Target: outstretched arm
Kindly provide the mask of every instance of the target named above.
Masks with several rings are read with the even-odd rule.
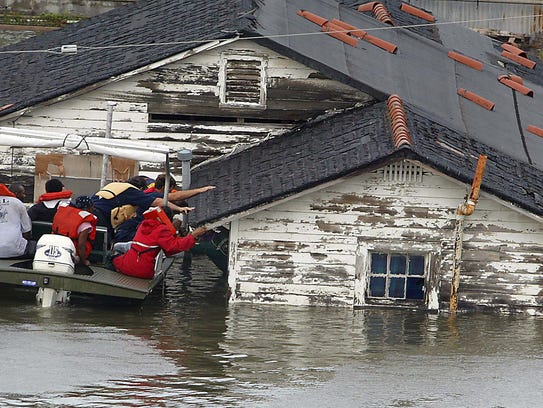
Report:
[[[217,187],[213,186],[207,185],[209,186],[206,186],[194,189],[185,190],[181,190],[173,192],[168,194],[168,200],[175,201],[182,201],[199,194],[213,189]]]
[[[178,206],[170,201],[168,201],[167,206],[173,210],[174,211],[182,213],[187,213],[195,208],[193,207],[182,207]],[[164,199],[162,198],[157,198],[159,197],[155,198],[151,204],[151,206],[156,206],[160,207],[164,206]]]

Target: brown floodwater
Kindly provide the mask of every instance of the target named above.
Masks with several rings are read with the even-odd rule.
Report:
[[[297,307],[270,305],[226,304],[226,278],[205,258],[197,256],[189,270],[176,269],[169,274],[164,295],[155,295],[139,305],[85,303],[42,309],[29,298],[2,296],[0,300],[0,406],[15,407],[427,407],[524,407],[543,405],[543,318],[526,316],[472,313],[460,314],[452,321],[447,315],[395,310],[357,310],[317,307]]]

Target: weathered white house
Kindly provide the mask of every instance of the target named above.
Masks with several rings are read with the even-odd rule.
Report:
[[[543,138],[543,74],[539,61],[508,44],[500,44],[460,26],[427,24],[434,16],[424,10],[414,11],[395,0],[368,3],[330,0],[241,0],[205,2],[161,0],[139,2],[9,47],[0,57],[3,79],[0,83],[0,125],[94,135],[104,134],[107,101],[115,101],[112,137],[162,141],[195,152],[192,185],[215,184],[217,189],[189,201],[196,209],[190,216],[191,223],[225,227],[229,230],[229,281],[232,301],[350,306],[392,306],[439,310],[448,309],[453,276],[459,278],[458,306],[543,312]],[[12,156],[21,163],[20,170],[32,165],[28,151],[7,151],[2,158],[3,173],[14,167]],[[77,44],[76,54],[60,52],[65,44]],[[478,173],[479,156],[487,157],[486,166]]]

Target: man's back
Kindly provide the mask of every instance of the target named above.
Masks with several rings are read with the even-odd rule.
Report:
[[[2,232],[0,235],[0,258],[7,258],[20,256],[24,254],[27,243],[27,240],[23,238],[23,234],[31,231],[32,226],[31,221],[26,211],[24,204],[17,198],[6,196],[0,196],[0,227]]]

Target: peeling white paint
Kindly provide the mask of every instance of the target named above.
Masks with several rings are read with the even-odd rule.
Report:
[[[466,195],[466,187],[445,177],[425,171],[421,182],[405,184],[400,182],[383,180],[380,170],[346,179],[290,200],[276,204],[239,219],[238,254],[234,264],[241,272],[236,279],[245,301],[288,302],[295,304],[341,304],[368,308],[365,298],[367,283],[368,251],[385,249],[395,252],[412,252],[429,254],[425,310],[448,309],[452,271],[454,223],[456,208]],[[543,307],[539,294],[543,289],[540,283],[543,268],[539,260],[543,259],[543,229],[542,224],[488,197],[481,197],[473,215],[465,218],[468,231],[465,235],[460,274],[459,307],[480,305],[500,309]],[[342,276],[334,266],[341,266]],[[326,292],[319,293],[315,286]]]

